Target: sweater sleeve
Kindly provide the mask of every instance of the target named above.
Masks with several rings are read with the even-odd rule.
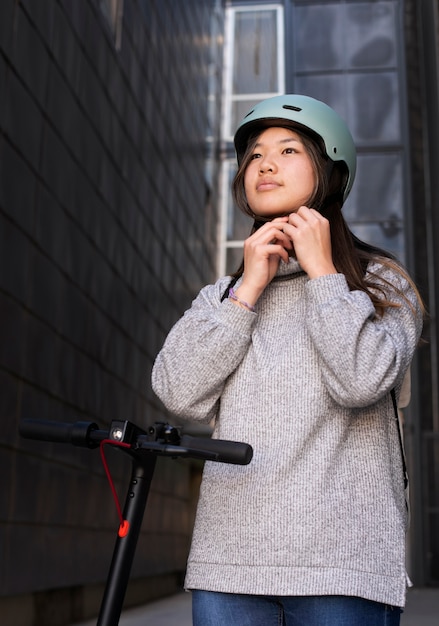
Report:
[[[244,357],[251,341],[251,334],[257,315],[237,306],[227,298],[221,303],[221,293],[224,285],[222,280],[215,285],[210,285],[202,289],[190,308],[171,330],[154,364],[152,374],[152,388],[169,411],[183,418],[196,420],[207,423],[216,414],[219,400],[226,380],[237,367]]]
[[[348,407],[363,407],[376,402],[400,382],[409,366],[419,339],[422,327],[422,315],[416,295],[407,281],[389,270],[384,270],[383,278],[397,284],[404,297],[393,292],[391,299],[397,306],[386,308],[382,316],[377,315],[369,296],[361,291],[350,291],[343,274],[324,276],[310,281],[307,285],[308,328],[320,359],[323,380],[330,394],[338,404]]]

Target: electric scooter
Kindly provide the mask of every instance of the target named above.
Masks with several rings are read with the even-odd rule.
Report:
[[[132,462],[131,475],[123,511],[118,508],[120,524],[96,626],[118,626],[149,492],[154,472],[157,456],[176,458],[191,458],[242,465],[250,464],[253,454],[252,447],[245,443],[181,435],[179,429],[164,423],[156,423],[145,431],[129,421],[112,421],[109,430],[100,430],[97,424],[92,422],[80,422],[68,423],[45,420],[26,419],[20,423],[20,433],[23,437],[43,441],[59,442],[92,449],[100,448],[107,476],[114,491],[104,456],[104,445],[115,446],[130,456]]]

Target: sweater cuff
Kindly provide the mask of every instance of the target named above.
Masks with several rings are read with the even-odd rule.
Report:
[[[344,274],[339,273],[337,274],[330,274],[309,280],[306,285],[306,289],[309,297],[318,305],[323,304],[329,300],[331,300],[335,297],[342,297],[349,293],[350,291]]]
[[[257,318],[257,314],[235,304],[228,298],[226,298],[218,309],[218,319],[220,323],[232,328],[237,332],[243,335],[250,336]]]

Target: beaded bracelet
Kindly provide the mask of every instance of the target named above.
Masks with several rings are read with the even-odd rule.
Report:
[[[252,312],[255,312],[255,307],[244,301],[243,301],[237,297],[233,288],[231,288],[230,287],[228,296],[231,300],[235,301],[247,309]]]

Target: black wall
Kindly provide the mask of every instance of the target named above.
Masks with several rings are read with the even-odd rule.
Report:
[[[119,521],[97,452],[20,439],[17,424],[25,417],[70,421],[97,421],[102,428],[114,419],[132,420],[143,427],[165,417],[149,386],[151,365],[171,324],[182,314],[201,285],[214,279],[215,243],[215,181],[206,168],[206,136],[215,136],[215,105],[208,110],[208,98],[219,64],[219,47],[212,57],[211,19],[221,20],[223,2],[209,0],[125,0],[119,46],[99,0],[2,0],[0,4],[0,415],[0,470],[2,478],[0,505],[0,615],[2,623],[51,626],[90,615],[97,607],[90,588],[102,589]],[[185,462],[162,460],[157,469],[132,575],[142,583],[136,601],[174,590],[185,567],[198,469]],[[131,466],[110,450],[108,457],[122,501]]]

